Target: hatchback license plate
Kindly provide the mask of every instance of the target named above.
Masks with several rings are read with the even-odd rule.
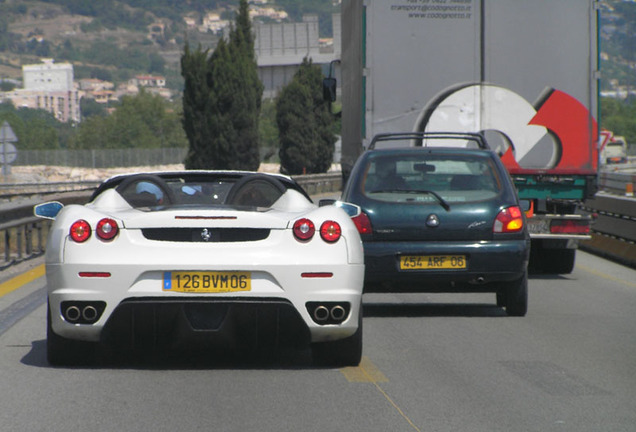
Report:
[[[175,271],[171,272],[164,272],[163,281],[163,291],[169,291],[191,293],[221,293],[247,291],[251,291],[251,272],[223,272],[201,271]]]
[[[418,270],[441,269],[465,269],[467,265],[466,262],[466,257],[463,255],[430,255],[426,256],[400,256],[400,270]]]

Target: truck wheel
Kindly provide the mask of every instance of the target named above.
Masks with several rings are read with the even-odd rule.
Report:
[[[347,338],[330,342],[320,342],[312,344],[312,356],[315,363],[328,366],[358,366],[361,360],[362,354],[362,311],[360,310],[359,322],[357,331],[351,336]]]
[[[55,366],[84,365],[90,364],[94,359],[95,347],[96,343],[68,339],[58,335],[52,330],[51,317],[50,309],[47,304],[47,360],[50,365]]]
[[[528,306],[528,285],[527,270],[522,277],[515,281],[511,282],[505,295],[505,308],[508,315],[521,317],[526,315]]]
[[[541,250],[541,259],[542,269],[544,273],[555,274],[568,274],[573,271],[575,263],[575,257],[576,249],[554,249],[552,250],[546,249]]]

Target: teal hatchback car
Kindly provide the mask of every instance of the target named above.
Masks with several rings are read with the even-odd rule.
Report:
[[[363,241],[365,258],[365,292],[495,292],[497,305],[505,308],[509,316],[525,316],[528,305],[528,287],[527,272],[530,244],[525,218],[514,186],[498,155],[489,148],[485,138],[479,134],[433,133],[380,134],[359,158],[353,168],[343,191],[341,202],[355,204],[349,208]]]

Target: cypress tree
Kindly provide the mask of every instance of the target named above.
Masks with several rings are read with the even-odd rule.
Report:
[[[279,155],[281,164],[281,172],[288,174],[301,174],[311,172],[313,163],[316,157],[313,144],[315,140],[311,106],[311,95],[306,86],[302,85],[298,80],[293,80],[283,88],[276,102],[276,121],[279,129],[280,147]]]
[[[305,58],[290,83],[281,92],[277,100],[277,122],[279,129],[281,147],[279,153],[281,161],[281,171],[289,174],[318,173],[326,172],[331,166],[336,138],[333,132],[334,122],[333,117],[329,111],[328,103],[322,98],[322,82],[323,76],[319,66],[313,64],[310,59]]]
[[[236,19],[236,26],[230,33],[229,47],[234,83],[231,87],[233,93],[232,120],[234,128],[237,133],[235,144],[235,169],[241,169],[256,170],[260,164],[259,143],[258,138],[259,120],[263,90],[263,86],[258,76],[256,58],[254,52],[254,38],[249,17],[248,0],[240,0],[239,13]]]
[[[207,51],[190,52],[187,42],[182,60],[182,74],[185,80],[184,97],[184,127],[190,143],[190,150],[186,159],[186,168],[213,169],[257,170],[260,164],[258,136],[259,119],[263,86],[258,77],[254,48],[254,41],[249,15],[247,0],[240,0],[239,12],[236,18],[236,25],[232,27],[228,42],[222,39],[206,62]]]
[[[210,124],[213,134],[210,138],[216,151],[215,160],[210,164],[210,169],[251,169],[237,165],[237,155],[236,144],[238,132],[235,128],[232,117],[236,106],[234,91],[235,72],[231,54],[228,44],[222,39],[218,44],[210,59],[210,68],[213,84],[211,92],[215,98],[211,108]]]
[[[184,163],[186,169],[203,169],[209,167],[217,150],[211,147],[209,117],[211,105],[211,76],[208,65],[208,50],[203,51],[200,45],[195,51],[191,51],[189,44],[186,41],[184,52],[181,58],[181,73],[184,79],[183,106],[183,126],[189,142],[189,149]]]

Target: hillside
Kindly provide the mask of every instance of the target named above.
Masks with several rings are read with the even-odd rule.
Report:
[[[238,5],[238,0],[193,0],[187,1],[161,0],[104,0],[96,1],[68,0],[0,0],[0,78],[20,79],[22,64],[37,63],[41,57],[52,57],[58,62],[67,61],[73,63],[76,78],[99,78],[117,83],[124,82],[136,74],[144,73],[164,75],[167,79],[167,86],[174,89],[180,89],[182,85],[179,69],[180,56],[186,39],[192,46],[214,47],[222,31],[202,30],[202,25],[213,11],[220,20],[232,20],[234,11]],[[305,13],[318,13],[321,19],[321,31],[330,32],[331,15],[333,8],[330,0],[280,0],[280,5],[265,1],[260,7],[284,11],[289,8],[288,19],[293,20]],[[265,16],[253,19],[267,23],[271,19]]]
[[[600,43],[601,55],[602,89],[606,91],[632,89],[636,88],[636,3],[632,1],[612,0],[602,1],[601,14]]]
[[[74,64],[76,78],[94,77],[120,83],[139,73],[161,74],[167,77],[168,87],[179,88],[181,80],[178,68],[178,62],[185,38],[193,42],[207,45],[216,43],[216,36],[189,30],[180,15],[172,17],[157,15],[147,10],[125,6],[121,2],[99,1],[104,10],[83,11],[80,15],[78,10],[65,6],[66,1],[26,1],[0,4],[0,77],[21,79],[21,64],[38,63],[40,57],[50,57],[59,62],[68,61]],[[111,16],[105,11],[110,7],[119,10],[117,16]]]
[[[72,0],[0,0],[0,79],[20,79],[22,64],[37,63],[41,57],[50,57],[59,62],[68,61],[74,64],[76,78],[93,77],[120,83],[141,72],[166,76],[168,87],[178,90],[183,85],[179,70],[179,60],[186,38],[194,47],[200,43],[205,47],[214,47],[220,35],[209,31],[204,33],[191,24],[200,25],[207,13],[214,11],[223,20],[231,19],[239,0],[106,0],[94,1]],[[636,2],[621,0],[606,0],[601,2],[600,46],[602,53],[602,90],[612,90],[636,87]],[[264,1],[263,7],[271,7],[288,13],[288,20],[300,20],[303,13],[318,13],[320,18],[321,36],[331,36],[331,13],[339,9],[329,0],[276,0]],[[255,18],[267,23],[268,18]]]

